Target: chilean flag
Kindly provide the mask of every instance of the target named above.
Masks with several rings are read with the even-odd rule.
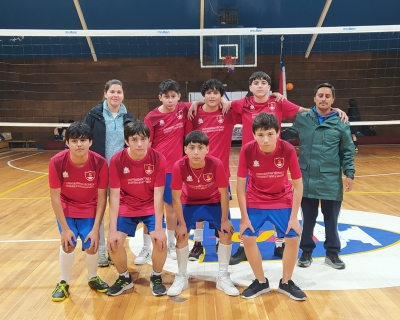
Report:
[[[280,93],[286,98],[287,98],[286,83],[286,78],[284,61],[283,46],[283,35],[281,38],[281,46],[280,65],[280,74],[279,89],[279,93]]]

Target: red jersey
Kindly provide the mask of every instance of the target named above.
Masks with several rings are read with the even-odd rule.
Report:
[[[76,166],[72,161],[70,157],[70,149],[59,152],[50,159],[49,168],[49,184],[50,188],[55,189],[61,188],[60,198],[65,217],[76,218],[95,218],[98,198],[98,189],[106,189],[108,186],[108,181],[109,175],[107,162],[103,157],[92,151],[88,150],[88,159],[83,166]]]
[[[206,133],[209,138],[209,155],[213,156],[221,160],[224,166],[227,177],[229,178],[230,176],[229,160],[232,137],[233,125],[241,123],[241,115],[230,110],[224,115],[220,109],[214,112],[205,112],[202,107],[198,107],[197,114],[191,122],[192,130],[198,130]]]
[[[300,107],[286,99],[280,102],[276,102],[274,96],[269,96],[267,101],[263,103],[258,103],[254,101],[254,97],[253,96],[249,97],[246,97],[242,99],[232,101],[231,108],[236,112],[242,114],[242,147],[249,142],[255,140],[252,131],[252,124],[255,117],[262,112],[270,113],[275,114],[278,120],[279,125],[281,125],[283,119],[290,118],[296,115]]]
[[[291,208],[293,199],[292,186],[288,179],[287,174],[288,168],[293,180],[299,179],[302,177],[295,149],[291,144],[278,138],[275,150],[270,154],[264,154],[260,149],[257,141],[253,141],[243,146],[240,152],[237,177],[246,178],[247,173],[249,173],[248,185],[246,191],[246,204],[248,208],[269,209],[276,209]]]
[[[162,113],[156,108],[148,113],[144,119],[145,124],[150,128],[150,140],[152,148],[157,150],[165,156],[167,160],[166,172],[171,174],[174,163],[183,157],[183,145],[185,125],[187,118],[188,110],[191,104],[189,103],[178,102],[178,103],[173,112],[169,113]]]
[[[184,204],[204,204],[217,203],[221,201],[220,194],[218,188],[227,188],[229,183],[222,162],[218,159],[212,156],[206,155],[205,160],[205,166],[200,169],[194,169],[190,167],[188,155],[175,163],[172,174],[172,178],[170,186],[172,190],[182,190],[181,202]]]
[[[110,188],[120,188],[120,203],[118,215],[125,217],[136,217],[147,216],[155,214],[154,203],[154,188],[165,186],[166,164],[166,159],[161,153],[148,147],[146,156],[142,159],[137,161],[132,159],[128,153],[128,148],[118,152],[111,158],[110,167]]]

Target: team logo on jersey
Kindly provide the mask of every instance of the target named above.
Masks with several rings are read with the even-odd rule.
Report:
[[[282,168],[284,164],[284,158],[283,158],[277,157],[279,158],[274,158],[274,164],[277,166],[275,167]]]
[[[219,123],[223,123],[224,121],[224,116],[222,115],[217,115],[217,122]]]
[[[249,108],[250,110],[254,110],[256,108],[252,105],[250,105]]]
[[[275,110],[276,105],[275,102],[270,102],[268,103],[268,107],[271,111]]]
[[[131,172],[130,171],[128,167],[124,167],[123,172],[125,173],[123,174],[127,174]]]
[[[180,110],[176,113],[176,117],[179,119],[182,119],[183,117],[183,112],[184,111]]]
[[[189,175],[186,180],[186,181],[190,182],[194,181],[193,180],[192,176]]]
[[[64,171],[63,174],[62,172],[63,178],[68,178],[69,176],[68,172]]]
[[[260,166],[259,161],[255,160],[253,163],[254,168],[255,167],[259,167]]]
[[[154,165],[150,164],[146,164],[145,163],[144,168],[146,174],[150,174],[153,173],[154,169]]]
[[[164,120],[160,120],[159,123],[161,125],[165,125],[165,124]]]
[[[207,182],[211,182],[213,177],[213,174],[211,173],[207,173],[203,174],[203,179]]]
[[[94,180],[95,178],[95,171],[85,171],[85,176],[86,180],[90,181],[90,182]]]
[[[202,124],[204,122],[200,117],[198,120],[198,124]]]

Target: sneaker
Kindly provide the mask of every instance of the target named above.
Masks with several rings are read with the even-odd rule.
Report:
[[[109,266],[109,262],[105,254],[106,253],[101,253],[99,254],[98,267],[107,267]]]
[[[108,288],[107,294],[111,296],[117,296],[126,291],[132,288],[133,288],[134,284],[133,284],[131,276],[129,276],[129,278],[124,277],[126,276],[119,276],[119,277],[116,281],[112,286]]]
[[[279,247],[275,245],[274,250],[274,256],[281,257],[281,258],[283,257],[283,253],[285,248],[285,244],[284,241],[280,247],[279,245]]]
[[[108,258],[107,257],[109,265],[114,265],[114,263],[111,258],[109,255]]]
[[[325,263],[331,266],[336,269],[345,269],[345,264],[339,257],[337,253],[330,253],[325,259]]]
[[[358,152],[358,146],[355,146],[354,151],[357,152]]]
[[[146,248],[147,247],[142,247],[142,249],[141,251],[134,261],[134,264],[139,265],[144,264],[151,260],[151,250]]]
[[[178,259],[177,258],[176,249],[176,247],[174,243],[169,243],[167,248],[168,252],[168,257],[174,260]]]
[[[62,301],[68,297],[69,295],[69,291],[68,293],[69,287],[69,285],[65,282],[67,281],[62,280],[57,284],[55,289],[52,293],[51,298],[52,300],[57,302]]]
[[[302,301],[306,300],[307,298],[306,294],[291,280],[289,280],[287,284],[282,283],[282,279],[280,279],[278,290],[278,292],[279,292],[288,296],[293,300]]]
[[[230,274],[227,272],[225,272],[221,274],[218,274],[217,278],[216,287],[219,290],[224,291],[227,295],[232,296],[237,296],[239,295],[239,291],[238,290],[234,285],[231,279],[230,278]]]
[[[92,278],[91,278],[88,283],[88,284],[90,287],[90,288],[95,290],[98,292],[102,293],[107,292],[108,288],[109,288],[108,284],[101,280],[99,276],[97,276]]]
[[[198,261],[200,257],[204,252],[204,248],[201,242],[198,242],[196,241],[192,249],[189,254],[189,261]]]
[[[234,265],[238,264],[243,261],[247,261],[247,258],[244,249],[244,247],[240,246],[236,252],[230,259],[229,265]]]
[[[155,296],[161,296],[166,294],[166,288],[163,284],[161,275],[151,275],[150,280],[150,288],[152,288],[152,294]]]
[[[188,275],[179,273],[175,275],[175,278],[173,283],[169,289],[168,288],[167,295],[170,296],[176,296],[180,294],[183,290],[188,289]]]
[[[312,252],[307,252],[303,251],[301,256],[298,261],[297,264],[299,267],[304,267],[302,268],[310,267],[313,260],[312,257]]]
[[[249,287],[244,290],[241,296],[243,297],[241,298],[254,298],[260,295],[261,294],[266,293],[270,291],[269,282],[267,278],[265,278],[266,282],[264,283],[260,283],[256,278],[253,282]]]
[[[219,241],[218,241],[215,246],[215,251],[217,255],[218,253],[219,245]]]

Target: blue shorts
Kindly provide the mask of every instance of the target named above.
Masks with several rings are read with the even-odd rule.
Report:
[[[89,249],[91,244],[91,240],[89,238],[86,243],[84,242],[88,234],[92,231],[95,219],[93,218],[75,218],[65,217],[66,221],[70,229],[74,234],[76,238],[80,237],[82,241],[82,251]],[[61,234],[62,230],[60,223],[59,223],[57,219],[57,223],[60,234]],[[73,238],[72,241],[75,247],[76,247],[76,242]]]
[[[280,238],[286,237],[289,238],[298,237],[297,233],[291,229],[288,234],[284,233],[286,232],[292,209],[291,208],[277,209],[263,209],[247,208],[247,212],[251,223],[256,233],[253,233],[250,229],[246,229],[242,235],[249,236],[258,236],[260,230],[265,222],[269,221],[276,227],[277,235]]]
[[[166,175],[166,179],[164,191],[164,202],[168,204],[172,204],[172,191],[170,187],[171,180],[172,176],[172,173],[167,173]]]
[[[123,232],[129,236],[134,237],[136,232],[137,226],[141,222],[145,224],[148,230],[148,232],[151,232],[155,230],[155,215],[149,215],[151,216],[131,217],[122,217],[118,216],[117,221],[117,231]]]
[[[221,205],[220,203],[214,203],[210,204],[192,205],[183,204],[182,206],[184,219],[187,227],[188,233],[192,229],[196,229],[196,222],[199,221],[204,221],[204,220],[209,222],[210,228],[218,230],[222,229],[221,228],[221,220],[222,216]],[[229,210],[228,212],[228,217],[230,220]]]

